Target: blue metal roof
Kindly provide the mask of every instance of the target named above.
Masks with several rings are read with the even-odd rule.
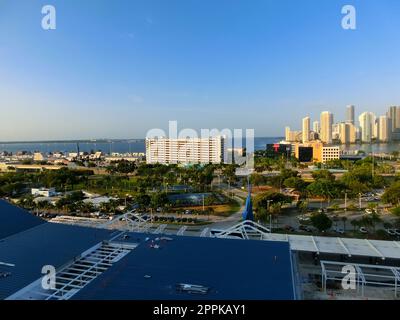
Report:
[[[0,200],[0,239],[4,238],[17,233],[23,231],[41,224],[46,222],[45,221],[37,217],[22,209],[12,205],[7,202],[3,200]]]
[[[110,237],[112,231],[100,229],[89,228],[51,223],[44,223],[35,227],[13,235],[4,239],[0,240],[0,261],[15,265],[14,267],[10,266],[0,265],[0,272],[11,273],[8,277],[0,277],[0,299],[4,299],[43,276],[41,272],[43,265],[53,265],[56,269],[68,263],[85,251],[105,239]]]
[[[148,300],[157,299],[164,300],[197,299],[217,300],[224,299],[234,300],[249,299],[261,300],[268,299],[275,300],[279,299],[288,300],[295,299],[289,244],[285,242],[278,242],[191,237],[167,236],[173,240],[165,240],[153,241],[160,236],[131,233],[128,241],[141,243],[134,250],[89,284],[76,294],[73,299],[93,300],[134,299]],[[200,285],[210,288],[209,292],[204,295],[178,292],[175,286],[180,283]],[[152,248],[152,244],[159,244],[159,249]],[[151,240],[145,241],[146,237],[150,236]]]

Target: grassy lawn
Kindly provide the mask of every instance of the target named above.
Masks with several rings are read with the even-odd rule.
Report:
[[[241,207],[239,203],[236,201],[232,200],[230,203],[218,205],[214,205],[204,206],[206,212],[208,208],[212,208],[213,210],[213,216],[218,216],[227,217],[239,211],[240,207]],[[202,206],[188,206],[184,207],[179,207],[179,209],[183,210],[187,210],[198,211],[200,215],[203,208]]]

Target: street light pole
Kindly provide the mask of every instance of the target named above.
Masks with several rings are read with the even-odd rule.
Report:
[[[270,202],[273,202],[273,200],[267,200],[267,212],[269,213],[270,219],[270,233],[272,233],[272,214],[270,213],[269,206]]]
[[[374,154],[372,151],[372,177],[374,177]]]
[[[361,197],[361,193],[359,193],[359,207],[360,211],[362,208]]]
[[[344,210],[347,211],[347,191],[345,194],[345,206]]]

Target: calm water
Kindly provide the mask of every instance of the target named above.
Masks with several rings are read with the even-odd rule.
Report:
[[[0,151],[15,152],[21,151],[40,152],[46,153],[58,151],[61,152],[77,152],[77,142],[49,142],[43,143],[33,142],[31,143],[0,143]],[[145,145],[144,140],[137,140],[133,141],[91,142],[79,142],[80,151],[86,152],[95,151],[101,151],[105,153],[118,152],[118,153],[137,152],[145,152]],[[364,144],[347,146],[343,145],[341,147],[342,150],[362,150],[367,153],[371,152],[378,153],[389,153],[395,151],[400,151],[400,142],[394,142],[387,144]],[[266,145],[266,144],[279,142],[284,138],[280,137],[268,137],[264,138],[260,137],[255,139],[254,144],[255,150],[264,150]],[[243,141],[243,147],[245,147],[245,143]]]
[[[386,143],[364,144],[358,144],[346,146],[347,145],[342,145],[340,146],[342,150],[350,151],[357,150],[361,150],[367,153],[390,153],[394,151],[400,151],[400,142],[392,142],[390,143]]]
[[[0,152],[5,151],[14,153],[19,151],[40,152],[46,153],[58,151],[61,152],[77,152],[77,142],[49,142],[43,143],[33,142],[31,143],[0,143]],[[134,141],[93,142],[79,142],[79,148],[81,152],[100,151],[107,153],[116,152],[120,153],[135,152],[145,152],[145,144],[144,140],[136,140]],[[255,150],[265,149],[266,144],[279,142],[283,138],[277,137],[270,137],[268,138],[255,138],[254,144]],[[245,147],[245,143],[243,143],[243,147]]]

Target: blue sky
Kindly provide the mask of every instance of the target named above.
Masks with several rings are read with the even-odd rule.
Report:
[[[286,125],[300,129],[301,118],[308,115],[317,120],[321,111],[333,111],[336,120],[343,120],[346,104],[355,104],[357,114],[367,110],[383,115],[389,105],[400,104],[400,41],[400,0],[250,0],[108,0],[45,0],[0,0],[0,141],[17,140],[96,138],[142,138],[150,128],[166,128],[169,120],[177,120],[180,128],[254,128],[257,136],[282,136]],[[54,5],[57,11],[57,30],[45,31],[41,28],[41,7],[47,4]],[[350,3],[357,8],[357,30],[342,30],[341,25],[341,7]]]

